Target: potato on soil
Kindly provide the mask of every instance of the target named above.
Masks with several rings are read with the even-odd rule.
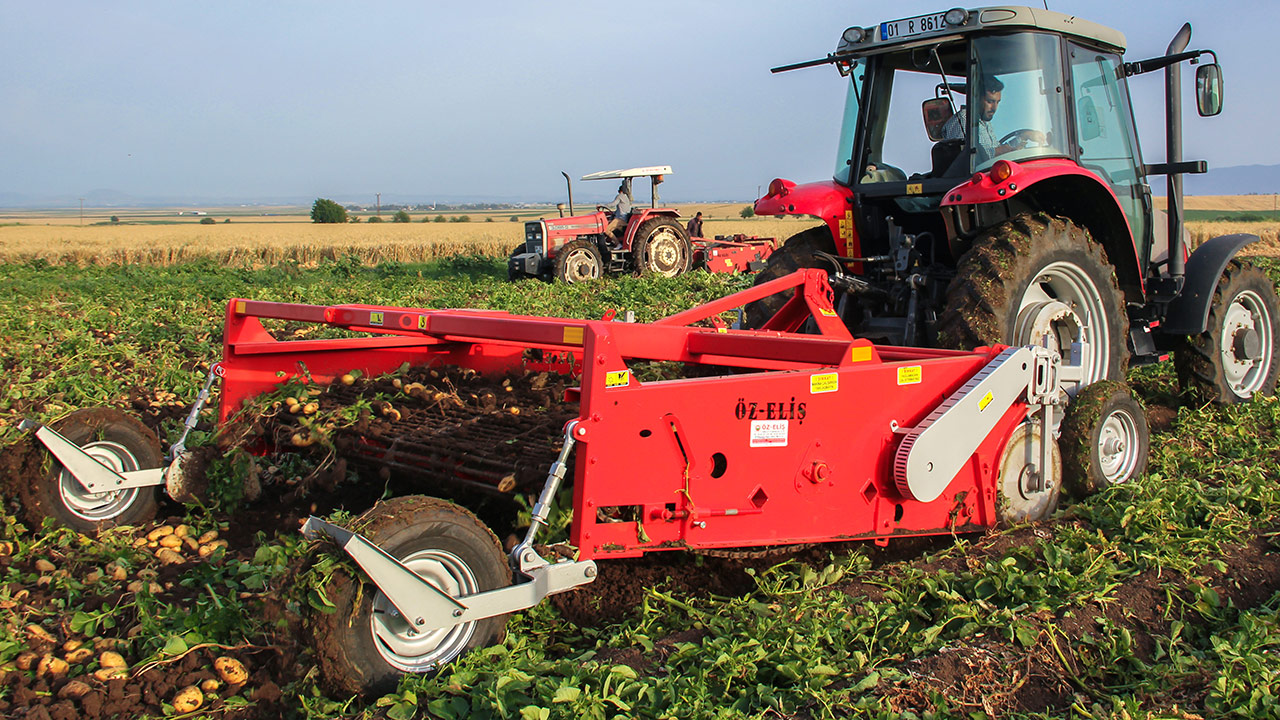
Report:
[[[120,581],[127,579],[128,575],[127,571],[121,566],[113,563],[107,565],[106,568],[113,580]]]
[[[170,548],[162,548],[157,553],[157,557],[163,564],[176,564],[185,562],[185,558],[181,554]]]
[[[177,713],[188,713],[193,712],[201,707],[204,701],[204,697],[200,689],[193,685],[179,690],[174,696],[171,702],[174,709]]]
[[[149,542],[157,542],[163,537],[173,534],[174,528],[169,525],[163,525],[150,531],[146,537]]]
[[[37,653],[30,651],[24,651],[17,656],[15,660],[15,666],[20,670],[27,671],[32,669],[36,664],[40,657]]]
[[[50,654],[45,654],[40,660],[37,666],[36,673],[39,678],[47,675],[55,678],[59,678],[65,675],[69,667],[67,662]]]
[[[248,681],[248,672],[242,663],[238,660],[234,658],[226,656],[215,658],[214,665],[215,669],[223,681],[230,685],[240,685]]]
[[[185,524],[181,524],[174,528],[174,535],[180,538],[185,538],[191,534],[191,527]]]
[[[50,573],[56,570],[56,566],[52,563],[45,559],[42,558],[35,561],[34,567],[37,571],[43,573]]]
[[[127,663],[121,654],[113,651],[103,651],[99,657],[99,665],[103,668],[120,668],[124,669],[128,667]]]
[[[56,638],[41,626],[36,624],[29,624],[25,629],[28,634],[41,641],[49,643],[57,643]]]
[[[175,549],[181,547],[183,544],[183,538],[175,534],[163,537],[159,542],[159,543],[162,548]]]
[[[339,378],[339,382],[343,385],[349,386],[353,384],[355,380],[354,376],[348,373],[349,374],[344,374]]]
[[[198,539],[198,543],[203,545],[218,539],[218,531],[214,530],[210,530],[201,535]]]
[[[221,684],[218,680],[210,678],[200,683],[200,689],[206,693],[215,693],[220,689]]]
[[[66,654],[65,658],[69,664],[79,664],[84,662],[92,657],[94,652],[91,648],[85,647],[81,647]]]

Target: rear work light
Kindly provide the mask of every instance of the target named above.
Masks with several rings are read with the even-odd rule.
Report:
[[[770,196],[782,196],[787,194],[788,190],[784,181],[780,179],[775,179],[770,183],[767,194]]]
[[[994,183],[998,184],[1008,179],[1013,174],[1013,165],[1009,162],[1005,160],[998,160],[993,165],[989,173],[991,178]]]

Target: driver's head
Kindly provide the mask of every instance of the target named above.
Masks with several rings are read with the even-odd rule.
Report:
[[[981,92],[978,105],[981,119],[988,122],[992,120],[1001,100],[1004,85],[997,77],[988,75],[982,78]]]

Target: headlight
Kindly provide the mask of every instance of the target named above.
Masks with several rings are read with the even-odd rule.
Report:
[[[850,27],[843,32],[842,39],[849,44],[857,44],[862,42],[865,38],[865,30],[861,27]]]
[[[945,13],[944,20],[948,25],[955,26],[962,26],[967,22],[969,15],[968,11],[962,8],[952,8]]]

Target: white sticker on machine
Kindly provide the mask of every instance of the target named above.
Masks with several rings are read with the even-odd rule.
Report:
[[[788,443],[789,422],[784,420],[780,421],[772,420],[765,420],[761,421],[752,421],[750,428],[750,447],[785,447]]]

